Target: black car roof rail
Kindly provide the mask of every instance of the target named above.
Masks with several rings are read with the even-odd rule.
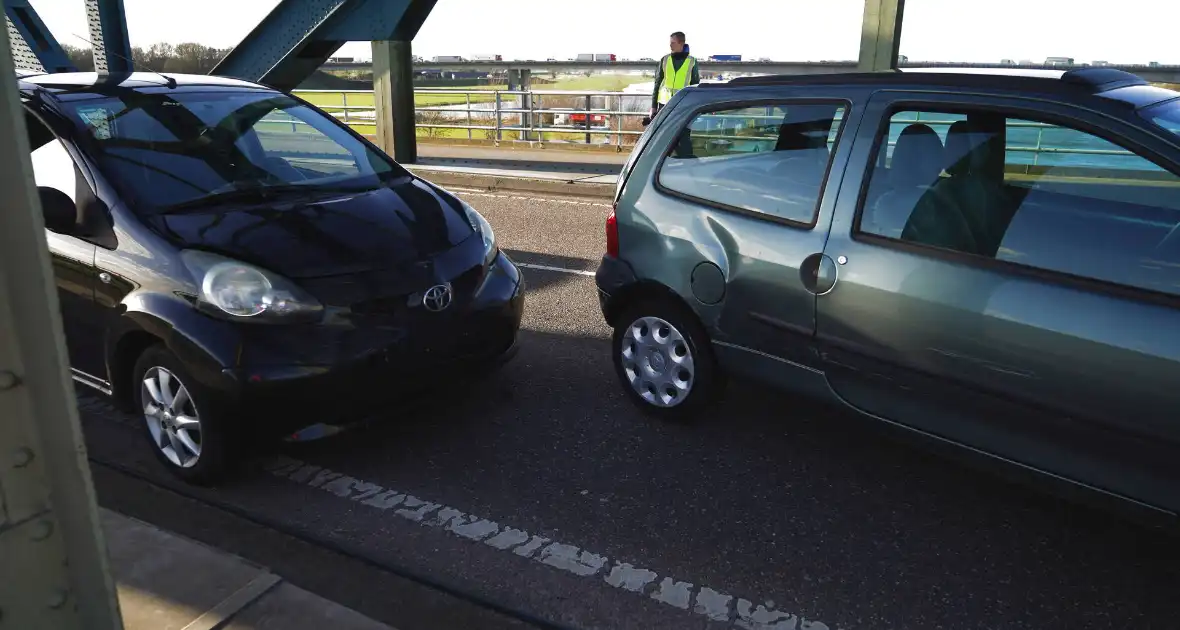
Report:
[[[1074,93],[1080,91],[1095,94],[1127,86],[1149,84],[1143,77],[1122,70],[1110,68],[1083,68],[1064,72],[1060,77],[1046,77],[1004,73],[1003,71],[974,73],[949,71],[941,72],[936,68],[920,72],[908,72],[900,71],[832,73],[797,75],[765,75],[734,78],[725,83],[710,83],[696,86],[702,88],[721,88],[732,86],[813,85],[874,84],[889,83],[959,87],[983,87],[1006,88],[1020,87],[1042,91],[1058,91]]]

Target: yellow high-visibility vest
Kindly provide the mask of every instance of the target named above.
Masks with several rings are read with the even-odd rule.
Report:
[[[687,86],[692,75],[692,71],[696,60],[691,56],[687,56],[681,65],[679,71],[675,70],[673,57],[669,54],[665,59],[665,65],[663,75],[663,81],[660,88],[658,102],[663,105],[667,104],[675,93]]]

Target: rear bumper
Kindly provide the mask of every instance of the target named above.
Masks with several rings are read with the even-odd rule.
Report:
[[[618,296],[625,288],[638,282],[636,275],[630,264],[618,258],[608,255],[604,255],[596,272],[595,277],[600,307],[607,323],[613,326],[613,321],[618,309]]]

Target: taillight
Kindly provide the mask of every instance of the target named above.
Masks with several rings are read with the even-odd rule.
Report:
[[[606,238],[606,251],[607,255],[618,258],[619,254],[619,241],[617,219],[614,205],[606,220],[605,226]]]

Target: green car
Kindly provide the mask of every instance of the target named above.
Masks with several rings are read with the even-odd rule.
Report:
[[[614,330],[612,355],[622,387],[639,407],[664,419],[687,419],[710,407],[728,376],[816,397],[975,455],[1087,490],[1084,496],[1122,499],[1166,516],[1180,512],[1180,93],[1149,85],[1137,76],[1105,67],[1032,73],[925,72],[752,77],[683,89],[652,121],[620,175],[614,209],[607,221],[607,251],[596,274],[603,314]]]

